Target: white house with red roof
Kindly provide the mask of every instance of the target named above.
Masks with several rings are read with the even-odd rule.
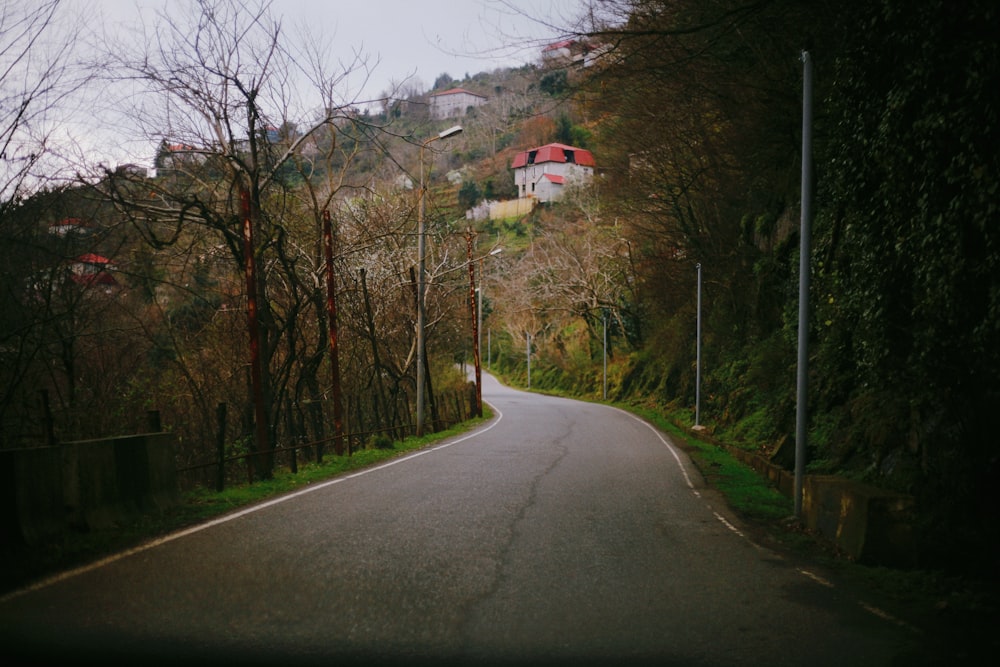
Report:
[[[514,158],[511,165],[519,198],[534,198],[541,202],[554,201],[560,199],[567,184],[575,182],[585,182],[592,178],[596,163],[592,153],[588,150],[557,143],[553,143],[518,153]]]
[[[110,259],[93,253],[87,253],[76,258],[69,267],[71,281],[85,287],[101,287],[107,292],[118,286],[118,282],[110,272],[116,268]]]
[[[460,88],[453,88],[445,91],[433,93],[429,96],[431,118],[440,119],[465,115],[470,107],[477,107],[487,103],[488,97]]]
[[[548,63],[555,62],[570,62],[573,57],[573,49],[577,44],[575,40],[567,39],[546,45],[542,50],[542,57],[544,61]]]
[[[60,237],[73,236],[85,236],[93,231],[92,225],[83,219],[72,217],[66,217],[57,222],[51,224],[48,229],[49,233]]]

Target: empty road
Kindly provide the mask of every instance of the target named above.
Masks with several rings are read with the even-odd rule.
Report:
[[[614,408],[514,391],[484,374],[484,396],[498,415],[478,431],[384,465],[337,479],[172,536],[147,547],[0,599],[0,643],[6,663],[60,660],[177,664],[214,659],[229,664],[330,664],[387,662],[553,664],[769,665],[888,665],[908,645],[908,631],[870,612],[816,573],[752,543],[682,453],[645,422]]]

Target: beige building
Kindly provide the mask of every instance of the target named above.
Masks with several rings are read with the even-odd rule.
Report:
[[[481,106],[487,102],[489,98],[461,88],[454,88],[431,94],[429,98],[431,118],[441,119],[464,116],[469,108]]]

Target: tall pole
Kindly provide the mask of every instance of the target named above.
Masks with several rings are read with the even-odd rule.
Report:
[[[475,271],[475,263],[473,259],[473,234],[470,226],[466,233],[470,287],[469,298],[470,316],[472,327],[473,349],[473,357],[475,373],[476,401],[476,416],[482,417],[481,371],[478,329],[478,320],[476,302]]]
[[[476,291],[477,293],[477,328],[478,334],[477,341],[480,351],[482,350],[483,312],[483,297],[484,269],[483,258],[480,258],[479,265],[479,286]]]
[[[447,138],[462,132],[462,126],[455,126],[445,130],[421,143],[419,153],[420,181],[418,199],[418,269],[417,292],[417,336],[416,371],[416,433],[418,437],[422,436],[424,428],[425,350],[425,233],[424,217],[426,190],[424,176],[424,149],[435,140]]]
[[[701,326],[702,304],[702,268],[700,263],[696,263],[697,277],[697,302],[696,325],[696,394],[695,427],[700,427],[700,409],[701,387]]]
[[[807,443],[807,392],[808,370],[808,326],[812,197],[812,64],[809,51],[802,51],[803,74],[802,147],[801,174],[800,272],[798,330],[796,437],[794,486],[794,500],[795,516],[801,520],[803,487]]]
[[[323,234],[326,269],[328,333],[330,349],[331,375],[333,406],[334,436],[334,449],[338,456],[343,454],[343,407],[339,360],[337,311],[333,262],[333,238],[331,218],[328,210],[323,211]],[[321,460],[321,454],[317,457]]]
[[[603,335],[603,362],[602,385],[602,396],[603,400],[607,400],[607,360],[608,356],[607,351],[607,317],[606,313],[602,313]]]
[[[425,279],[425,243],[424,210],[425,187],[424,180],[424,165],[423,150],[433,138],[421,144],[419,152],[419,161],[420,175],[418,199],[418,267],[417,302],[417,339],[416,362],[416,436],[420,438],[423,434],[424,416],[424,340],[425,318],[424,305]]]
[[[531,385],[531,334],[526,332],[526,355],[527,377],[527,388],[530,389]]]
[[[244,258],[247,298],[247,311],[250,348],[251,381],[255,419],[255,445],[256,455],[261,457],[261,465],[258,474],[266,478],[270,477],[267,455],[269,448],[269,420],[264,398],[264,386],[261,353],[261,343],[257,307],[257,276],[255,258],[255,245],[253,235],[252,205],[249,192],[245,187],[240,190],[243,224]],[[247,459],[250,466],[249,477],[253,478],[252,464],[254,456]]]

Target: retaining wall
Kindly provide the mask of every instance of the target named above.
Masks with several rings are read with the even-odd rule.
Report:
[[[908,566],[914,563],[916,550],[915,535],[915,499],[911,496],[881,489],[867,484],[834,476],[804,475],[803,480],[802,509],[802,521],[805,527],[829,541],[849,557],[860,562],[890,566]],[[794,473],[762,456],[717,442],[713,442],[772,482],[779,491],[790,498],[794,498]],[[691,436],[711,442],[712,438],[699,431]]]
[[[0,451],[0,536],[6,544],[36,544],[67,530],[83,531],[110,527],[145,512],[162,510],[179,503],[176,471],[174,435],[167,433],[155,433],[115,438],[63,443],[56,446]]]

